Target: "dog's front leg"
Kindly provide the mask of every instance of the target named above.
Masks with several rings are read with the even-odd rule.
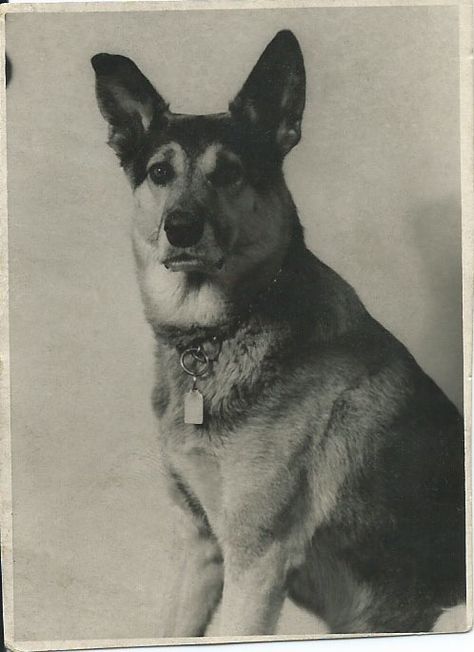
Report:
[[[203,636],[222,595],[223,575],[223,562],[221,550],[211,530],[204,514],[198,513],[192,509],[192,500],[172,481],[169,492],[181,511],[181,537],[183,544],[183,549],[169,598],[166,613],[163,618],[162,637],[194,637]]]
[[[267,546],[265,550],[254,549],[249,558],[245,546],[253,547],[251,541],[230,542],[224,550],[225,568],[224,587],[219,628],[221,636],[247,636],[272,634],[275,629],[285,595],[285,575],[287,563],[287,556],[285,548],[281,543],[274,542]]]
[[[223,575],[222,558],[220,551],[214,539],[206,531],[198,531],[187,536],[179,570],[176,574],[173,591],[169,605],[164,634],[165,637],[194,637],[203,636],[220,599],[222,592]]]
[[[274,634],[286,593],[287,572],[304,557],[306,541],[304,526],[308,498],[306,488],[297,479],[305,475],[299,470],[289,469],[281,460],[285,451],[273,450],[265,437],[257,438],[254,431],[249,430],[248,440],[241,436],[236,454],[229,454],[228,466],[222,470],[228,479],[223,492],[221,517],[216,524],[216,534],[222,549],[224,558],[224,585],[220,623],[220,636],[250,636],[269,635]]]

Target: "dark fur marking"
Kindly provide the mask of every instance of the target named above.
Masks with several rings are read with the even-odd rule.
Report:
[[[187,507],[190,511],[202,524],[206,530],[206,531],[211,532],[211,530],[207,516],[207,515],[200,502],[183,480],[176,472],[172,472],[172,477],[175,483],[176,488],[179,490],[184,500]]]
[[[156,383],[153,390],[152,395],[152,405],[155,412],[160,419],[164,414],[168,405],[170,400],[170,396],[169,389],[166,383]]]
[[[147,164],[154,152],[167,143],[175,142],[180,145],[192,161],[214,143],[218,143],[237,155],[242,162],[249,182],[260,188],[268,186],[276,175],[281,171],[281,161],[272,156],[275,149],[274,145],[260,134],[252,134],[228,114],[216,114],[196,116],[179,115],[170,113],[165,120],[157,121],[150,126],[150,131],[145,141],[136,149],[130,165],[132,180],[135,187],[141,184],[146,177]]]

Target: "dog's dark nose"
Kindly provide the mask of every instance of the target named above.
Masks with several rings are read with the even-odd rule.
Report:
[[[203,234],[204,228],[204,219],[199,215],[187,211],[175,210],[166,216],[164,228],[169,242],[172,246],[183,248],[192,246],[198,243]]]

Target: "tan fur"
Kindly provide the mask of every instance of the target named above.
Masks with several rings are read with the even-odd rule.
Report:
[[[134,191],[135,208],[132,232],[134,250],[137,263],[138,278],[147,317],[150,321],[184,326],[194,323],[205,325],[216,325],[226,318],[225,302],[222,295],[213,283],[204,284],[200,290],[193,293],[187,290],[185,282],[185,272],[172,273],[163,266],[169,247],[162,228],[163,217],[166,208],[174,203],[181,195],[187,183],[186,179],[189,173],[189,162],[182,148],[177,143],[171,143],[160,148],[150,159],[148,168],[159,161],[168,160],[172,162],[177,176],[171,187],[158,187],[147,179]],[[216,249],[211,227],[207,224],[204,237],[209,249]]]
[[[187,192],[206,194],[208,190],[206,179],[214,170],[218,153],[224,152],[223,147],[210,145],[192,166],[186,154],[177,143],[169,143],[153,154],[147,168],[163,160],[172,160],[177,178],[167,187],[157,187],[148,178],[134,192],[135,208],[132,233],[140,287],[148,320],[152,322],[184,327],[193,323],[200,326],[214,326],[228,319],[228,306],[226,298],[235,283],[255,266],[265,261],[269,269],[268,275],[262,277],[261,283],[268,283],[280,263],[289,239],[289,226],[284,217],[289,199],[287,191],[276,190],[261,196],[248,184],[218,190],[214,199],[217,214],[225,214],[230,234],[225,250],[217,243],[211,226],[206,224],[202,240],[196,248],[196,253],[204,253],[212,260],[218,260],[222,254],[225,258],[224,267],[219,276],[202,285],[200,291],[190,292],[185,287],[185,273],[171,273],[162,265],[170,249],[163,230],[163,214]],[[225,152],[226,158],[237,159],[231,152]]]
[[[122,105],[123,109],[130,114],[138,114],[142,123],[143,129],[147,130],[152,120],[154,107],[150,101],[145,103],[137,101],[131,98],[129,94],[123,91],[123,89],[117,88],[114,92],[116,102]]]
[[[133,233],[133,240],[134,250],[137,261],[137,274],[147,319],[151,322],[157,322],[170,325],[187,326],[192,323],[209,326],[221,323],[227,316],[225,298],[212,283],[205,284],[198,290],[190,292],[186,286],[184,272],[178,272],[174,273],[167,270],[160,261],[156,249],[152,243],[146,241],[135,227]]]
[[[171,161],[177,173],[177,179],[172,187],[158,187],[147,178],[134,192],[135,207],[133,224],[134,228],[134,239],[154,244],[155,255],[159,261],[163,259],[166,249],[166,240],[162,231],[162,223],[166,207],[174,201],[181,194],[187,170],[187,162],[185,154],[180,146],[174,142],[161,148],[151,157],[147,167],[151,168],[153,164],[163,161]],[[148,259],[146,253],[144,261]]]
[[[133,244],[145,312],[157,338],[157,381],[152,400],[159,422],[160,456],[172,499],[183,514],[184,569],[170,598],[170,610],[163,624],[163,636],[203,636],[222,594],[219,634],[227,637],[273,634],[286,595],[326,620],[332,632],[420,631],[433,625],[443,608],[465,595],[462,581],[463,539],[461,481],[452,470],[461,469],[462,423],[456,410],[418,366],[404,347],[367,313],[352,287],[307,250],[296,210],[282,175],[282,159],[300,139],[305,96],[304,62],[295,36],[282,30],[269,45],[225,115],[193,116],[171,114],[164,101],[127,58],[104,54],[94,56],[99,105],[112,130],[115,148],[134,188]],[[204,423],[192,425],[184,423],[184,397],[194,384],[180,367],[180,356],[212,342],[215,336],[222,347],[204,375],[195,381],[204,401]],[[143,138],[151,137],[148,144],[163,143],[144,160]],[[450,521],[452,537],[444,538],[443,524]],[[447,610],[436,625],[449,628]],[[442,558],[446,562],[439,575],[432,574]],[[420,513],[421,501],[433,510]],[[159,162],[163,169],[149,172]]]
[[[173,142],[174,143],[168,143],[157,149],[150,158],[147,164],[147,168],[150,169],[153,164],[165,161],[172,163],[173,167],[177,174],[178,178],[182,178],[186,174],[189,164],[185,153],[181,146],[177,143]],[[162,190],[155,187],[157,191]]]
[[[466,608],[466,604],[462,603],[450,608],[445,609],[441,615],[437,620],[432,630],[434,632],[464,632],[469,630],[472,625],[468,620]]]
[[[197,440],[192,426],[183,426],[181,390],[174,396],[161,425],[167,436],[162,440],[163,454],[170,468],[183,478],[206,512],[212,532],[216,535],[226,562],[225,587],[220,629],[223,635],[262,633],[271,631],[285,593],[281,574],[300,565],[304,558],[304,552],[316,527],[325,523],[336,506],[338,493],[348,471],[364,461],[362,454],[351,449],[342,432],[323,446],[321,440],[330,418],[330,406],[343,387],[345,369],[330,370],[322,365],[320,372],[326,379],[326,392],[320,394],[318,378],[314,379],[314,389],[304,397],[304,402],[277,422],[258,413],[240,429],[233,428],[230,438],[221,429]],[[229,400],[234,384],[252,383],[267,352],[263,347],[250,348],[247,354],[229,343],[224,342],[215,373],[200,382],[200,388],[211,406]],[[281,543],[258,542],[258,534],[267,519],[269,528],[287,499],[296,490],[300,495],[294,501],[294,525],[282,523],[282,529],[288,531]],[[163,348],[160,353],[158,376],[180,386],[183,380],[176,363],[176,351]],[[302,461],[306,456],[308,466],[312,469],[307,488],[294,488],[294,460]],[[308,409],[304,403],[308,404],[315,419],[316,432],[304,454],[301,447],[306,438]],[[355,621],[365,594],[361,586],[359,601],[355,596],[346,609],[346,618]],[[193,626],[185,619],[178,631],[183,635],[190,635]],[[287,380],[296,388],[300,382],[297,374]]]
[[[218,144],[213,144],[207,147],[203,153],[198,157],[197,162],[197,166],[200,170],[204,177],[208,177],[215,170],[217,161],[217,156],[223,149],[222,145],[217,143]]]

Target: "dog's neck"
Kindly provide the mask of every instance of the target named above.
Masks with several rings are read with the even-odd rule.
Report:
[[[353,289],[334,272],[315,257],[306,247],[302,238],[295,238],[290,244],[285,259],[265,284],[247,300],[245,291],[236,298],[224,321],[210,325],[191,323],[187,326],[151,322],[157,340],[180,351],[216,338],[221,342],[247,334],[253,336],[274,337],[282,342],[285,337],[309,338],[327,342],[358,326],[359,321],[366,313]]]
[[[270,281],[260,287],[258,291],[245,298],[246,292],[241,290],[228,309],[225,320],[216,324],[208,325],[197,323],[191,323],[185,326],[181,325],[151,323],[156,338],[176,348],[180,351],[216,339],[220,342],[232,338],[241,330],[257,331],[268,321],[276,306],[283,304],[285,299],[282,289],[288,282],[288,276],[290,272],[283,263],[276,271]]]

